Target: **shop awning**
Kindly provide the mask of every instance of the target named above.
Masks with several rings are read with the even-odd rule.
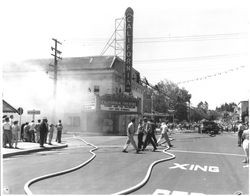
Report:
[[[3,101],[3,113],[18,113],[17,109],[16,109],[4,100]]]

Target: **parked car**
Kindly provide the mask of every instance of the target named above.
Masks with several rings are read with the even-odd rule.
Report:
[[[220,129],[219,125],[215,122],[211,121],[204,121],[202,124],[201,129],[203,134],[204,133],[211,133],[213,131],[214,134],[219,134],[220,130]]]

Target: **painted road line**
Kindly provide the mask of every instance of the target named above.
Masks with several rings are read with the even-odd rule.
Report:
[[[241,154],[243,155],[239,154],[224,153],[213,152],[209,152],[195,151],[178,150],[168,150],[171,152],[180,152],[189,153],[202,154],[217,155],[233,156],[245,157],[244,156],[246,155]]]
[[[201,195],[205,195],[202,193],[189,192],[177,191],[171,191],[163,189],[156,189],[152,195],[174,195],[178,196],[182,195],[180,196],[185,195],[198,195],[196,196]]]
[[[152,195],[170,195],[171,191],[162,189],[156,189]]]

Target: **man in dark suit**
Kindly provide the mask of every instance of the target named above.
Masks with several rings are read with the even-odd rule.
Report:
[[[44,145],[46,134],[48,131],[47,119],[48,118],[44,117],[40,126],[40,147],[44,147]]]
[[[144,151],[148,144],[151,143],[154,149],[153,150],[154,152],[157,148],[153,138],[153,134],[154,124],[152,120],[151,120],[147,122],[146,127],[146,134],[147,132],[146,138],[144,142],[143,148],[142,150]]]

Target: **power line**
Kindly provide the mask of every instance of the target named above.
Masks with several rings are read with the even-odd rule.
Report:
[[[175,83],[178,84],[188,83],[200,80],[205,80],[209,79],[213,77],[216,77],[222,75],[227,74],[231,72],[237,71],[246,67],[247,66],[241,65],[243,66],[238,66],[238,67],[226,70],[222,72],[218,72],[214,74],[208,75],[201,77],[199,77],[194,79],[182,81]]]
[[[215,38],[213,39],[218,39],[222,38],[222,39],[226,38],[230,39],[230,38],[234,39],[247,37],[247,33],[243,33],[243,32],[241,33],[234,33],[216,34],[208,34],[192,35],[174,36],[167,36],[143,37],[135,37],[134,39],[134,43],[138,43],[142,41],[147,41],[151,42],[158,41],[169,41],[174,40],[179,41],[176,39],[210,39]],[[85,43],[94,43],[94,42],[98,43],[103,44],[104,41],[108,39],[107,38],[103,38],[99,37],[101,38],[94,38],[84,39],[86,40],[80,39],[82,38],[78,39],[78,40],[82,40]],[[75,42],[79,42],[77,39],[75,39]]]
[[[156,63],[165,62],[170,61],[168,62],[179,61],[193,61],[207,59],[221,58],[237,56],[246,55],[245,53],[236,53],[232,54],[224,54],[214,55],[200,56],[186,57],[170,58],[153,59],[137,60],[133,61],[136,63],[146,63],[144,62],[152,63]]]

